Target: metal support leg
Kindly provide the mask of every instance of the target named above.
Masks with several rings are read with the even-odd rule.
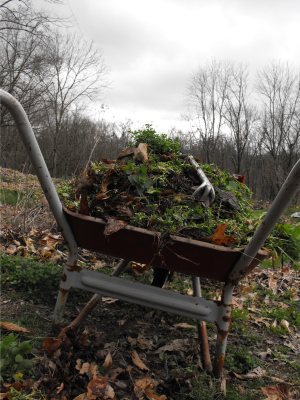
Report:
[[[73,330],[77,330],[78,328],[87,317],[93,310],[97,305],[102,296],[98,294],[94,294],[93,296],[81,311],[74,321],[73,320],[69,326],[69,328]],[[116,277],[120,276],[125,269],[129,263],[131,261],[127,260],[123,259],[123,260],[119,262],[119,263],[111,275]],[[62,313],[61,316],[62,318]]]
[[[202,361],[205,369],[210,373],[212,372],[212,364],[211,362],[207,335],[206,324],[204,321],[201,321],[197,320],[198,332],[201,349]],[[193,286],[193,292],[195,296],[201,297],[201,291],[200,278],[198,277],[193,276],[192,278]]]
[[[225,284],[222,293],[221,305],[222,309],[226,311],[225,315],[218,319],[216,324],[218,332],[217,335],[216,351],[213,369],[213,373],[215,377],[219,378],[222,374],[225,358],[226,349],[228,336],[231,324],[232,311],[231,300],[234,288],[233,284]]]

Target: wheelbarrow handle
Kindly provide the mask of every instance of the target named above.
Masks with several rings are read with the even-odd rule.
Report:
[[[0,103],[6,107],[15,121],[17,128],[33,166],[42,188],[46,197],[51,210],[58,224],[61,229],[62,233],[68,244],[69,250],[68,265],[73,266],[77,259],[77,245],[74,236],[63,211],[62,205],[59,198],[49,172],[46,164],[33,131],[25,111],[19,102],[10,94],[0,88]]]

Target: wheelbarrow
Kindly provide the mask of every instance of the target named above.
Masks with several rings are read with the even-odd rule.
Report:
[[[18,130],[50,207],[68,246],[68,259],[64,268],[55,309],[53,325],[57,330],[60,326],[69,291],[74,287],[96,293],[85,309],[84,314],[90,311],[100,296],[109,296],[126,301],[196,319],[200,328],[201,346],[204,350],[204,366],[217,377],[221,377],[224,361],[228,334],[230,329],[232,312],[231,298],[236,285],[258,265],[264,258],[268,257],[268,252],[261,249],[265,241],[300,186],[300,160],[296,163],[264,218],[246,248],[229,248],[184,238],[173,236],[161,246],[160,238],[148,230],[127,226],[107,238],[104,234],[105,221],[95,218],[78,214],[63,208],[51,178],[30,124],[24,110],[18,101],[8,93],[0,89],[0,101],[10,112],[16,123]],[[155,267],[183,273],[192,276],[194,295],[185,295],[158,287],[133,282],[119,277],[126,267],[128,260],[144,263]],[[78,257],[78,247],[123,259],[111,276],[82,268],[76,264]],[[200,278],[204,277],[224,283],[220,302],[201,298]],[[217,330],[217,337],[213,369],[210,362],[205,322],[215,323]],[[73,324],[74,328],[79,321],[77,317]]]

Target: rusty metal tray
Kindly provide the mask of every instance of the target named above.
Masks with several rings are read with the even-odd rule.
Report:
[[[128,226],[106,237],[104,231],[106,222],[101,219],[82,215],[71,211],[64,208],[64,212],[71,228],[78,246],[88,250],[97,252],[150,265],[153,267],[158,267],[191,275],[213,279],[224,282],[233,268],[243,251],[241,248],[230,248],[176,236],[172,236],[167,242],[163,244],[159,234],[155,234],[149,230]],[[246,274],[256,267],[259,262],[268,256],[268,252],[260,250],[247,269]]]

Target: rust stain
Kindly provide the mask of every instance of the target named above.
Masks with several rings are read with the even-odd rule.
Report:
[[[62,299],[65,298],[71,288],[69,289],[65,289],[60,287],[59,289],[62,293]],[[63,300],[61,300],[61,303],[63,303]]]
[[[218,324],[216,320],[215,323],[215,324],[217,328],[218,333],[220,336],[221,342],[223,343],[227,336],[230,330],[231,324],[231,317],[225,316],[222,317],[222,318],[224,321],[230,323],[228,324],[228,328],[229,329],[225,330],[220,329],[219,325]]]
[[[219,378],[222,372],[225,358],[225,354],[223,352],[222,355],[218,358],[216,358],[214,364],[213,373],[215,377]]]
[[[68,269],[69,272],[81,272],[82,268],[82,267],[75,265],[74,266],[70,266]]]
[[[67,280],[67,275],[64,273],[62,276],[61,280],[64,282],[68,281]]]

